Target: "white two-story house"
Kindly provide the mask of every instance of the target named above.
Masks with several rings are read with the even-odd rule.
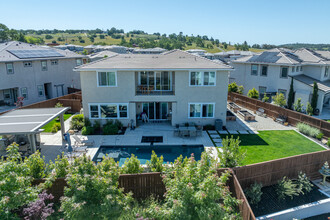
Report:
[[[17,97],[24,97],[24,105],[30,104],[52,98],[64,95],[68,93],[68,87],[80,88],[80,74],[72,70],[77,66],[83,64],[83,58],[86,57],[67,50],[62,50],[15,41],[13,41],[0,44],[0,105],[13,105],[17,101]]]
[[[232,61],[232,64],[235,69],[230,75],[230,82],[235,82],[239,85],[243,85],[245,94],[253,88],[257,89],[262,96],[265,92],[269,95],[274,95],[277,93],[283,93],[287,99],[292,78],[294,87],[295,99],[296,101],[300,97],[305,108],[308,102],[311,102],[314,81],[318,84],[318,102],[317,107],[321,113],[323,108],[329,106],[330,90],[329,72],[330,60],[330,52],[314,51],[306,49],[302,49],[293,51],[289,50],[276,48],[271,50],[266,51],[258,55],[254,55],[245,57]]]
[[[226,122],[226,112],[228,84],[228,77],[232,67],[219,62],[215,62],[199,56],[193,55],[183,51],[178,50],[174,50],[159,54],[119,54],[75,68],[75,70],[80,72],[82,94],[83,100],[83,109],[85,116],[91,119],[91,121],[98,120],[104,122],[108,119],[118,119],[126,126],[130,124],[136,125],[142,112],[147,114],[149,121],[168,121],[173,125],[189,122],[194,122],[201,125],[210,124],[214,124],[215,119],[222,119],[224,126]]]

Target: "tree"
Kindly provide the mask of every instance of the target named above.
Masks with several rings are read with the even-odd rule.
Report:
[[[308,115],[312,116],[313,114],[313,109],[310,103],[308,101],[307,104],[306,110]]]
[[[54,37],[51,35],[47,34],[46,36],[45,34],[45,39],[52,39]]]
[[[301,98],[298,98],[296,102],[294,104],[294,110],[298,112],[302,112],[303,103],[302,105],[301,102]]]
[[[275,104],[281,107],[285,106],[286,104],[286,100],[284,96],[284,94],[280,93],[276,93],[276,96],[273,96],[272,98]]]
[[[318,91],[318,86],[316,82],[314,82],[313,88],[313,92],[311,102],[311,106],[313,110],[313,112],[315,111],[317,107]]]
[[[288,104],[288,109],[292,109],[292,105],[294,101],[294,95],[293,82],[293,78],[291,78],[291,83],[289,92],[288,97],[287,106]]]
[[[268,102],[269,101],[269,97],[267,96],[266,92],[265,92],[262,99],[263,102]]]
[[[3,41],[5,41],[9,39],[8,32],[9,30],[7,26],[1,23],[0,24],[0,42]]]
[[[234,140],[233,136],[229,139],[227,135],[226,139],[223,139],[222,142],[223,147],[222,147],[220,152],[219,148],[216,148],[218,152],[218,156],[220,161],[220,166],[224,168],[230,168],[238,166],[240,166],[245,157],[245,152],[241,151],[239,146],[240,142],[239,138],[235,139]]]
[[[244,89],[243,85],[239,85],[241,86],[238,86],[237,93],[242,94],[243,94],[244,90]]]
[[[259,92],[254,88],[250,90],[249,89],[248,95],[247,93],[248,97],[256,99],[260,98],[259,97]]]

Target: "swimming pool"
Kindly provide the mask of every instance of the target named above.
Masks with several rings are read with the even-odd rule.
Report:
[[[163,156],[164,158],[164,163],[170,162],[174,162],[175,159],[181,155],[185,158],[186,157],[190,157],[192,153],[193,153],[196,160],[200,160],[201,154],[204,150],[204,145],[144,145],[142,146],[101,146],[95,155],[93,159],[94,162],[101,162],[103,157],[107,155],[115,159],[115,161],[119,161],[119,165],[122,166],[126,158],[128,158],[133,154],[139,158],[141,164],[145,164],[151,157],[152,151],[155,151],[158,157]]]

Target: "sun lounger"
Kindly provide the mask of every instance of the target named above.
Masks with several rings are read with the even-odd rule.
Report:
[[[79,136],[74,135],[71,137],[73,137],[75,141],[75,145],[78,146],[93,146],[95,144],[93,140],[83,140],[78,137]]]

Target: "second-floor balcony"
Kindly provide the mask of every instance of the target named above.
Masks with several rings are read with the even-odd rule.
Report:
[[[142,71],[136,73],[136,95],[173,95],[175,94],[174,81],[174,72],[166,71]]]

